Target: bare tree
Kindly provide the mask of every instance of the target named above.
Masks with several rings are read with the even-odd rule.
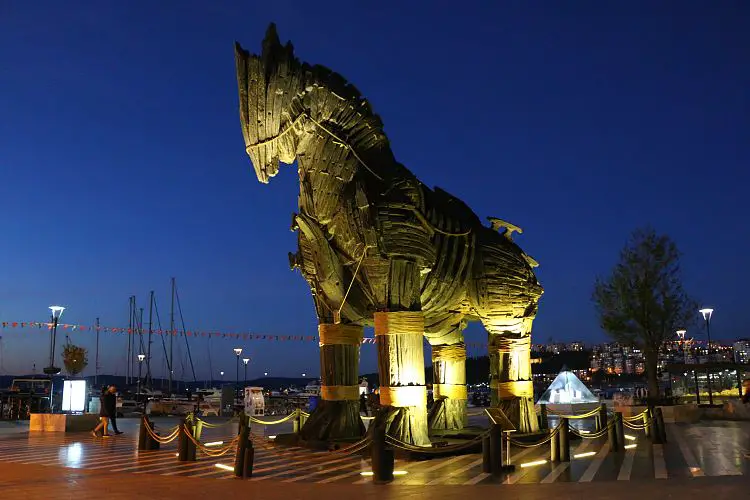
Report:
[[[601,327],[614,340],[625,345],[640,348],[644,354],[650,398],[655,399],[659,397],[659,390],[657,373],[659,353],[664,343],[674,335],[676,330],[692,323],[696,315],[697,303],[683,290],[679,260],[680,254],[675,243],[669,236],[657,234],[651,227],[634,231],[629,241],[621,252],[618,262],[608,277],[597,279],[592,296],[597,310]]]

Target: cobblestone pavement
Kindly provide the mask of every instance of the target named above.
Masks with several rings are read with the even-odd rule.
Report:
[[[547,446],[516,450],[511,454],[517,471],[496,479],[481,471],[481,455],[473,454],[415,462],[397,460],[395,469],[404,473],[396,477],[394,484],[404,486],[522,484],[609,483],[611,487],[621,482],[666,484],[679,480],[733,476],[743,479],[749,472],[750,461],[743,458],[744,445],[750,438],[750,425],[736,422],[706,422],[688,426],[668,425],[668,444],[652,446],[641,434],[629,442],[636,446],[621,453],[609,453],[606,439],[573,441],[570,463],[550,464]],[[5,469],[7,463],[75,469],[88,473],[171,478],[187,477],[196,478],[232,479],[232,473],[216,465],[232,466],[232,455],[215,458],[200,457],[196,462],[177,462],[175,441],[158,451],[138,452],[136,444],[137,421],[121,421],[126,434],[107,439],[95,438],[87,434],[31,434],[20,432],[0,436],[0,468]],[[266,444],[256,447],[253,478],[248,483],[291,484],[348,484],[366,486],[372,479],[360,473],[370,471],[370,461],[364,456],[345,456],[328,452],[315,452],[300,448],[276,446],[270,439]],[[236,431],[232,426],[204,431],[203,442],[230,440]],[[165,429],[175,421],[156,421],[159,428]],[[519,465],[538,461],[538,465],[523,467]]]

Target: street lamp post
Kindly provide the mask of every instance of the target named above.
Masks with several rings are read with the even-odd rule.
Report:
[[[242,360],[244,364],[244,386],[247,386],[247,367],[250,360],[250,358],[243,358]]]
[[[142,363],[145,358],[145,354],[139,354],[137,355],[138,361],[138,378],[137,393],[136,400],[138,400],[141,396],[141,379],[142,371],[141,373]]]
[[[239,383],[239,365],[240,357],[242,353],[242,348],[234,348],[233,351],[236,357],[236,366],[235,389],[235,401],[237,398],[238,389]]]
[[[711,372],[710,368],[712,348],[711,344],[710,329],[710,321],[712,316],[713,310],[712,308],[704,308],[699,310],[703,317],[706,324],[706,328],[708,345],[708,357],[707,378],[709,398],[709,404],[713,405],[712,389],[711,382]]]
[[[50,346],[49,363],[48,367],[44,368],[44,373],[50,376],[50,413],[52,413],[54,409],[53,400],[54,402],[54,396],[53,377],[60,373],[61,369],[54,366],[56,335],[57,326],[60,318],[66,307],[60,306],[50,306],[52,327],[51,328]]]

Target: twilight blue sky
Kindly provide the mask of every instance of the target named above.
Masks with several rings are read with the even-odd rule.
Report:
[[[546,289],[535,326],[535,340],[602,340],[589,296],[595,276],[608,271],[631,230],[646,223],[673,236],[684,254],[685,283],[691,292],[717,309],[711,331],[717,339],[750,335],[746,295],[750,241],[747,218],[750,153],[750,6],[744,1],[700,2],[499,1],[487,2],[128,1],[52,1],[0,3],[0,312],[1,321],[45,321],[48,304],[66,304],[65,322],[126,326],[129,295],[135,294],[144,306],[149,290],[155,289],[163,318],[167,318],[170,276],[176,276],[188,328],[295,335],[314,334],[317,325],[305,280],[288,270],[287,252],[296,246],[289,219],[296,206],[296,172],[289,166],[267,186],[258,184],[245,153],[239,125],[232,42],[257,51],[269,21],[276,21],[282,41],[291,38],[301,59],[337,70],[358,87],[382,117],[396,157],[428,185],[438,185],[468,202],[480,216],[499,216],[525,228],[518,244],[542,264],[537,273]],[[264,342],[243,345],[254,359],[249,375],[318,373],[317,345]],[[0,371],[16,373],[46,364],[48,335],[36,331],[4,329]],[[103,371],[123,373],[124,338],[103,334]],[[234,373],[231,341],[211,341],[213,369]],[[199,376],[208,376],[206,339],[194,344]],[[374,347],[364,346],[363,371],[375,371]],[[471,327],[468,340],[482,341],[482,327]],[[93,348],[93,335],[77,333],[78,341]]]

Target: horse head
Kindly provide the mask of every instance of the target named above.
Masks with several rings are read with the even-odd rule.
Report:
[[[312,137],[325,137],[339,142],[362,154],[373,148],[390,150],[379,117],[373,114],[368,103],[354,86],[350,84],[340,75],[320,65],[311,65],[296,58],[291,42],[281,45],[273,22],[267,30],[260,55],[251,54],[235,43],[235,55],[239,94],[240,114],[246,149],[260,182],[265,183],[278,173],[280,163],[290,164],[310,146]]]

